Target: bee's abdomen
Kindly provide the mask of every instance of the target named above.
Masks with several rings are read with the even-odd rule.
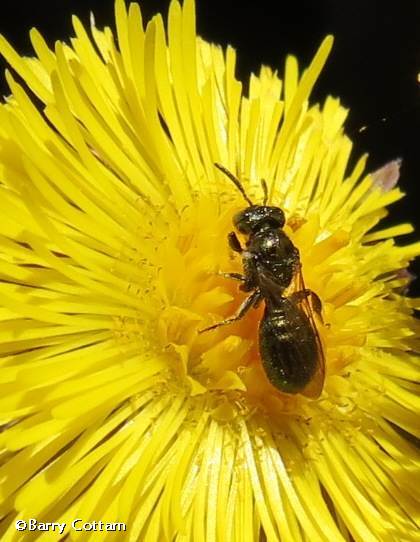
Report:
[[[264,369],[271,383],[281,391],[288,393],[298,393],[309,383],[316,370],[318,354],[316,337],[307,316],[297,307],[284,298],[279,308],[266,310],[259,327],[259,343],[260,353]]]

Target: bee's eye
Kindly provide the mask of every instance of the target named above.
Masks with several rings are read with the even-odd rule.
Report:
[[[285,216],[283,211],[279,208],[273,208],[273,211],[270,217],[271,221],[275,227],[283,228],[283,227],[285,223]]]
[[[237,223],[236,222],[235,226],[240,233],[244,234],[248,234],[252,232],[251,225],[246,221],[242,221]]]
[[[264,221],[264,225],[266,225],[274,229],[281,228],[282,226],[280,222],[276,219],[271,217]]]
[[[240,212],[233,217],[233,223],[235,227],[240,233],[245,234],[249,234],[251,231],[251,226],[250,217],[248,217],[248,215],[247,210],[245,211]]]

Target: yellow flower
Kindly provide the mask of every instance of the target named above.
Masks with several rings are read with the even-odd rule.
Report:
[[[170,4],[167,38],[161,16],[153,17],[144,31],[139,6],[116,1],[117,40],[109,28],[99,31],[92,22],[91,39],[77,18],[73,20],[75,35],[69,46],[58,42],[52,52],[36,30],[30,32],[36,58],[21,58],[2,37],[0,50],[19,78],[7,73],[11,94],[0,108],[1,322],[1,424],[1,541],[30,539],[31,533],[16,530],[16,521],[63,522],[71,539],[105,539],[111,533],[72,529],[71,521],[125,523],[128,530],[115,536],[132,541],[385,541],[417,540],[419,524],[419,415],[418,323],[410,314],[419,302],[401,295],[408,280],[403,271],[420,249],[420,243],[398,246],[392,238],[412,231],[409,224],[371,231],[402,192],[388,186],[387,175],[395,180],[395,162],[373,176],[364,173],[365,156],[350,171],[348,164],[352,146],[342,127],[347,112],[336,99],[328,98],[322,106],[308,104],[309,95],[332,46],[332,38],[325,39],[310,66],[300,75],[295,57],[287,58],[283,81],[267,67],[250,79],[248,97],[235,77],[235,51],[208,44],[196,36],[193,0]],[[213,165],[217,161],[238,177],[255,203],[263,200],[261,179],[267,179],[270,204],[283,208],[287,221],[284,231],[299,249],[305,283],[323,300],[323,321],[316,321],[326,357],[326,379],[320,398],[284,394],[271,384],[262,368],[257,339],[261,307],[234,324],[201,334],[197,331],[233,314],[246,295],[220,272],[242,272],[241,260],[229,248],[225,237],[232,229],[232,216],[246,205],[234,185]],[[59,532],[34,530],[31,535],[38,540],[59,540]]]

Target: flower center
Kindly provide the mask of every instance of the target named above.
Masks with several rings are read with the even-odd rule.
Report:
[[[162,347],[169,352],[171,366],[181,381],[188,384],[192,394],[219,392],[254,405],[269,405],[274,401],[281,410],[287,409],[302,398],[282,393],[271,384],[262,367],[258,345],[258,330],[264,309],[263,303],[256,309],[252,309],[242,318],[232,323],[204,332],[199,331],[235,315],[240,305],[249,294],[239,290],[240,282],[222,275],[228,273],[243,273],[241,257],[230,249],[227,240],[228,233],[233,230],[232,217],[243,207],[241,203],[229,204],[221,211],[217,202],[208,198],[184,210],[177,225],[172,224],[166,240],[158,247],[158,261],[162,262],[158,280],[162,301],[162,311],[159,318],[159,336]]]
[[[227,235],[233,230],[232,217],[245,206],[240,200],[223,204],[220,200],[202,197],[192,205],[183,209],[178,220],[171,220],[154,239],[155,282],[150,285],[157,309],[150,325],[151,333],[150,342],[156,344],[164,358],[169,370],[167,383],[194,395],[210,394],[230,404],[245,405],[248,410],[257,408],[275,415],[283,413],[297,413],[305,410],[309,399],[301,394],[284,394],[270,382],[264,370],[259,349],[259,327],[266,304],[250,309],[244,317],[226,325],[221,325],[206,331],[201,331],[234,316],[249,293],[240,290],[240,282],[229,277],[227,273],[243,273],[242,257],[228,246]],[[299,250],[305,283],[304,287],[314,291],[322,301],[324,324],[317,318],[316,327],[322,342],[327,363],[327,374],[332,375],[343,371],[357,348],[364,342],[365,332],[351,316],[345,304],[347,298],[357,296],[357,288],[345,279],[350,270],[345,256],[349,249],[348,233],[341,230],[334,232],[320,231],[318,215],[303,218],[289,215],[284,231]],[[334,389],[334,379],[330,379],[330,390]],[[247,241],[241,238],[242,246]]]

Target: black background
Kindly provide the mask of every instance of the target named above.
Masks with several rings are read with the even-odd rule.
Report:
[[[403,221],[411,221],[420,230],[419,196],[420,170],[420,88],[416,75],[420,70],[420,2],[416,0],[384,3],[377,0],[319,0],[259,1],[197,0],[197,31],[206,39],[223,45],[232,44],[238,51],[238,75],[244,82],[251,71],[257,72],[262,62],[282,72],[286,53],[297,54],[301,66],[308,64],[324,36],[328,33],[334,34],[335,40],[333,51],[313,94],[313,100],[321,101],[329,94],[340,97],[344,106],[351,108],[346,130],[354,141],[354,157],[369,151],[369,169],[373,170],[394,158],[401,157],[403,161],[400,185],[408,196],[391,207],[391,215],[386,219],[388,226]],[[107,25],[114,27],[113,0],[43,0],[39,2],[23,0],[3,4],[1,9],[0,30],[22,54],[31,54],[28,32],[33,25],[38,28],[50,44],[59,39],[65,40],[72,34],[71,13],[77,14],[87,26],[90,11],[94,11],[97,26]],[[145,0],[140,2],[145,20],[158,11],[167,12],[168,0]],[[397,242],[403,243],[420,238],[417,232]],[[411,290],[412,294],[420,295],[420,279]],[[7,93],[7,87],[2,77],[0,87],[2,94]],[[419,276],[420,265],[417,261],[411,268]],[[359,132],[361,126],[367,126],[366,130]]]

